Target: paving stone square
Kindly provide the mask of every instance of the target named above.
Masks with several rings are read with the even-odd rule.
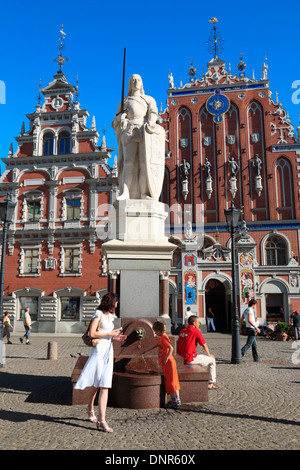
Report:
[[[216,357],[218,390],[209,391],[209,403],[183,403],[179,410],[165,409],[136,410],[107,407],[107,421],[115,429],[113,434],[96,431],[95,425],[87,420],[86,405],[71,405],[71,374],[79,354],[88,355],[90,350],[84,346],[79,335],[46,335],[32,333],[30,345],[21,344],[17,335],[12,335],[12,345],[5,345],[6,363],[0,371],[0,431],[1,435],[0,446],[1,450],[96,450],[120,452],[125,451],[168,451],[239,450],[300,450],[300,430],[299,392],[300,380],[300,344],[258,338],[258,348],[261,361],[254,364],[249,350],[242,364],[231,364],[231,338],[230,334],[212,333],[204,334],[211,352]],[[47,360],[47,346],[49,341],[57,341],[58,360]],[[246,341],[246,337],[241,336],[241,347]]]

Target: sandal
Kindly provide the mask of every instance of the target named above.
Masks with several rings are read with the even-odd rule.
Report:
[[[216,384],[212,383],[210,385],[209,383],[208,389],[211,390],[218,389],[219,388]]]
[[[94,410],[89,410],[89,408],[87,408],[87,412],[89,421],[94,422],[92,423],[97,422],[97,419],[95,415]]]
[[[113,431],[113,429],[108,426],[106,421],[105,420],[103,421],[98,421],[97,419],[96,427],[97,425],[97,429],[102,431],[112,433]],[[105,425],[102,425],[102,423],[105,423]]]

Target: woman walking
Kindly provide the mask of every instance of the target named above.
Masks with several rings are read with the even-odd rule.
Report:
[[[12,329],[13,328],[10,322],[9,316],[9,312],[7,310],[4,314],[3,321],[3,337],[7,336],[7,344],[12,344],[12,342],[10,340],[10,329]]]
[[[106,412],[108,397],[108,389],[112,387],[113,364],[113,351],[112,340],[124,341],[127,335],[123,335],[119,329],[113,329],[113,322],[114,318],[112,314],[115,312],[118,302],[117,294],[109,293],[103,297],[101,303],[92,318],[89,332],[89,336],[99,340],[98,344],[92,348],[89,358],[86,363],[76,384],[74,389],[84,389],[91,386],[91,394],[88,407],[88,412],[89,420],[96,423],[97,429],[107,432],[113,432],[113,429],[109,427],[106,421]],[[99,388],[99,413],[97,419],[94,412],[94,401]],[[97,328],[99,323],[100,329]]]

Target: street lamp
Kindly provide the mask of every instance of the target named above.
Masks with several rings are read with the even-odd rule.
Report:
[[[8,226],[13,220],[16,203],[12,202],[9,197],[4,200],[0,202],[0,220],[3,225],[2,244],[1,264],[0,273],[0,368],[2,368],[4,364],[3,351],[3,298],[4,284],[5,262],[6,246],[7,232]]]
[[[235,238],[234,234],[238,226],[241,210],[235,207],[232,200],[230,209],[224,210],[228,230],[231,235],[232,264],[232,302],[233,306],[232,317],[232,351],[231,364],[238,364],[242,362],[242,358],[240,344],[239,323],[239,319],[237,301],[237,283],[236,272],[235,249]]]

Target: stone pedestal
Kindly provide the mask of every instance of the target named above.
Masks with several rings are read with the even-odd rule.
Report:
[[[128,200],[116,201],[114,205],[116,210],[113,215],[114,229],[116,235],[116,239],[126,242],[136,242],[140,243],[152,241],[152,243],[164,241],[167,242],[167,238],[165,235],[165,222],[167,215],[164,209],[164,204],[160,202],[150,199],[132,199]]]
[[[112,218],[116,239],[107,242],[102,245],[102,250],[107,259],[108,267],[108,272],[111,277],[111,287],[118,287],[120,318],[146,318],[163,316],[168,323],[169,319],[167,310],[168,298],[167,279],[171,266],[172,254],[176,246],[168,242],[165,233],[165,221],[167,214],[164,209],[164,204],[153,200],[125,200],[115,203],[116,211]]]

